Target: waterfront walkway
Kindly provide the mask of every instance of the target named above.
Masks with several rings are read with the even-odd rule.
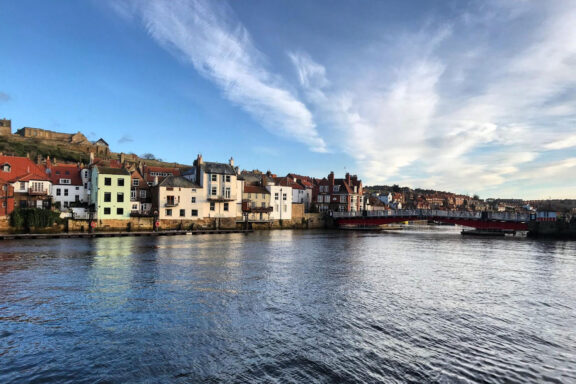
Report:
[[[23,239],[41,239],[64,238],[91,238],[114,237],[147,236],[165,236],[188,235],[215,234],[242,233],[248,233],[253,231],[251,230],[222,230],[196,230],[190,231],[184,230],[164,231],[152,232],[148,231],[136,232],[95,232],[91,233],[87,232],[51,233],[39,234],[0,234],[0,240]]]

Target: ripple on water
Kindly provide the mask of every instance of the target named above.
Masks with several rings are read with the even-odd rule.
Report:
[[[291,383],[407,383],[576,383],[576,245],[570,243],[539,242],[527,239],[502,240],[464,239],[452,228],[380,235],[325,231],[311,232],[285,231],[201,237],[125,238],[5,242],[0,253],[0,383],[124,382]]]

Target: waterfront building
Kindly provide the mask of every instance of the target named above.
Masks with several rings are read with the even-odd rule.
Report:
[[[123,168],[112,168],[108,167],[94,166],[91,171],[91,187],[90,202],[93,207],[97,219],[102,220],[128,220],[130,217],[131,206],[130,197],[130,185],[131,179],[130,172]]]
[[[3,179],[13,187],[14,202],[14,206],[20,208],[37,208],[50,209],[52,200],[51,196],[52,192],[52,182],[45,172],[43,168],[36,164],[28,158],[22,157],[0,155],[0,179]]]
[[[347,172],[344,179],[334,179],[334,172],[331,172],[328,177],[321,180],[318,184],[319,189],[316,202],[320,212],[333,211],[346,212],[362,210],[363,204],[363,193],[362,182],[358,179],[356,175],[351,175]]]
[[[0,217],[6,218],[13,212],[14,208],[14,189],[13,185],[8,182],[7,180],[0,178]]]
[[[265,223],[270,222],[271,218],[270,215],[273,209],[271,205],[270,192],[264,187],[260,185],[245,185],[244,188],[242,210],[249,222],[256,222]]]
[[[57,165],[52,163],[49,158],[46,161],[46,172],[51,179],[53,187],[52,194],[53,201],[62,209],[68,208],[72,206],[79,206],[84,204],[88,205],[90,192],[89,185],[89,169],[83,169],[77,164],[61,164]]]
[[[146,216],[151,214],[152,210],[152,197],[151,188],[146,181],[146,180],[136,168],[131,171],[130,199],[131,209],[131,215],[138,216]]]
[[[271,205],[273,209],[270,215],[270,219],[275,220],[292,220],[292,188],[289,186],[276,185],[273,179],[268,179],[265,188],[270,192]]]
[[[157,200],[155,200],[153,209],[158,212],[158,218],[161,220],[196,220],[205,216],[205,205],[202,200],[203,196],[203,191],[200,186],[181,176],[168,176],[157,186],[152,189],[156,191]]]
[[[201,211],[205,213],[205,217],[217,219],[218,222],[223,219],[228,219],[232,224],[237,218],[241,221],[242,213],[242,194],[244,187],[244,180],[238,177],[238,168],[234,166],[234,160],[231,158],[228,163],[206,162],[203,160],[202,155],[198,155],[192,168],[185,172],[183,176],[198,186],[202,192],[201,201],[205,206]]]

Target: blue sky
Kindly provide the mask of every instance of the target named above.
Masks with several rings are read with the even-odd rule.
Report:
[[[81,131],[94,140],[104,137],[116,152],[152,153],[166,160],[190,164],[199,152],[206,160],[225,161],[232,155],[240,168],[268,170],[281,174],[292,172],[321,177],[334,170],[336,174],[357,173],[366,184],[399,184],[479,195],[483,197],[576,198],[576,2],[569,0],[525,0],[301,1],[131,0],[63,2],[21,0],[0,2],[0,48],[0,117],[12,118],[14,128],[29,126],[65,132]]]

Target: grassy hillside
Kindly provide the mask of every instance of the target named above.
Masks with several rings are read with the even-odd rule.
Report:
[[[52,143],[48,141],[42,141],[37,139],[25,138],[27,139],[11,136],[0,136],[0,152],[6,155],[21,156],[25,156],[29,155],[32,160],[36,160],[38,154],[45,158],[49,155],[52,159],[56,158],[60,162],[82,162],[86,164],[89,162],[89,155],[83,152],[71,148],[61,143]]]

